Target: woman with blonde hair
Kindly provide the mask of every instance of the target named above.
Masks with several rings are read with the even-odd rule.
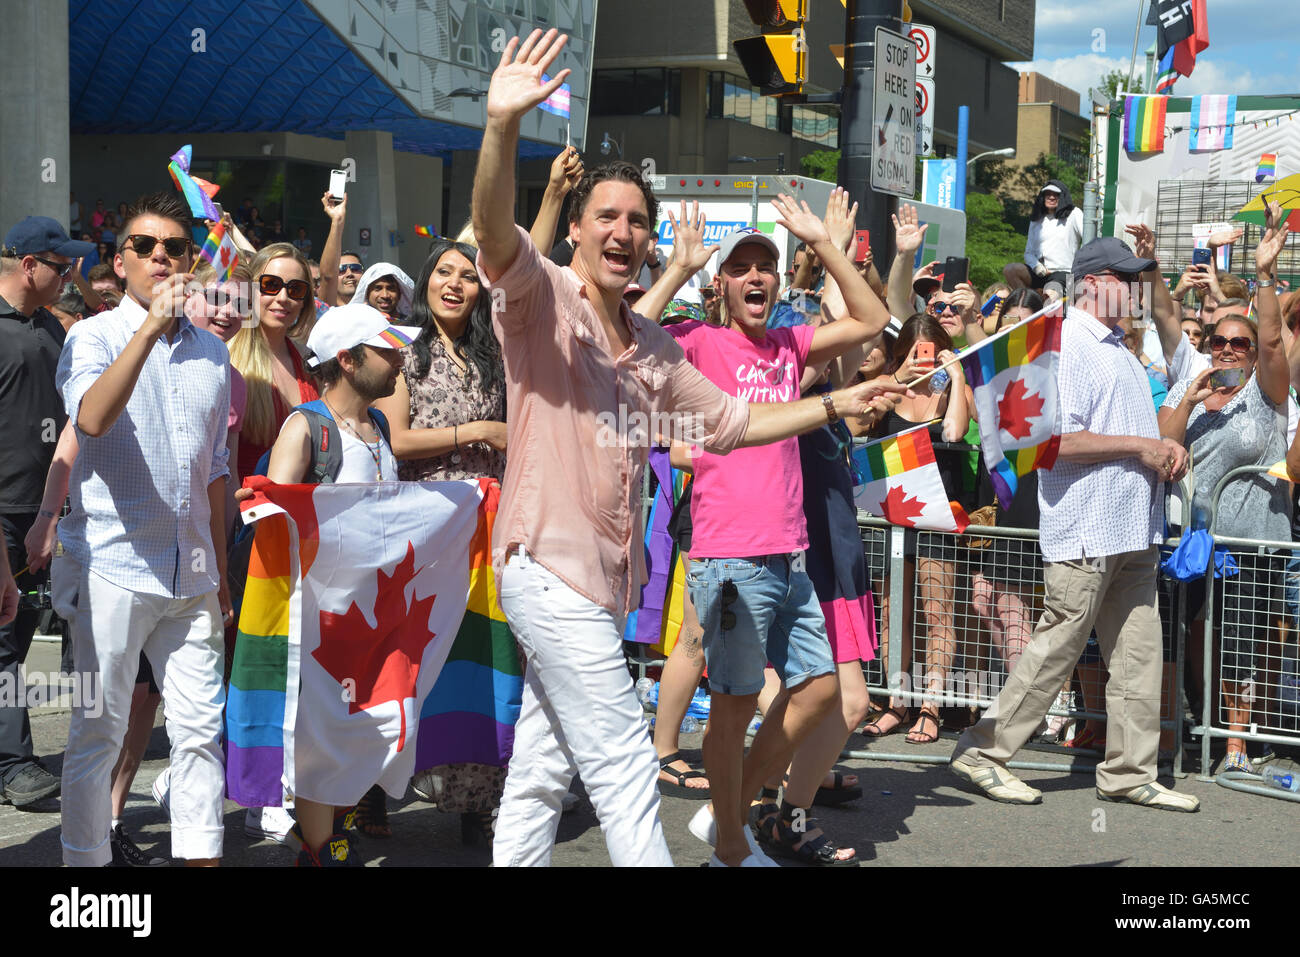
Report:
[[[296,338],[300,330],[309,324],[314,314],[310,268],[301,253],[289,243],[275,243],[262,248],[249,265],[251,275],[252,321],[239,331],[229,345],[232,366],[244,377],[247,388],[247,402],[240,444],[238,466],[241,477],[255,474],[259,460],[270,449],[285,419],[295,406],[320,397],[314,379],[307,371]]]

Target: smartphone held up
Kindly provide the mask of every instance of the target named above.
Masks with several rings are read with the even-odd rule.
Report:
[[[342,202],[345,195],[348,176],[347,171],[338,169],[332,169],[330,175],[329,193],[330,195],[330,205],[335,206]]]

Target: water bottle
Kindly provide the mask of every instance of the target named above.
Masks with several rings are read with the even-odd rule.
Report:
[[[637,699],[642,705],[643,709],[654,710],[652,702],[652,693],[655,687],[655,681],[648,677],[643,677],[638,679],[635,685],[635,691]]]
[[[746,734],[751,736],[757,733],[758,730],[762,723],[762,717],[756,714],[749,724],[747,728]]]
[[[946,369],[940,368],[930,377],[930,386],[931,394],[937,395],[946,390],[950,382],[950,376]]]
[[[1264,782],[1278,788],[1300,794],[1300,776],[1293,772],[1284,770],[1270,765],[1264,767],[1260,772]]]
[[[702,730],[701,724],[694,716],[687,714],[684,718],[680,727],[680,734],[691,734],[696,733]]]

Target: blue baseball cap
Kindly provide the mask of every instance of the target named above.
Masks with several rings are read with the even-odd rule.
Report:
[[[96,248],[93,243],[71,239],[56,220],[42,216],[28,216],[12,228],[5,236],[3,244],[5,254],[11,256],[23,256],[48,251],[74,259],[89,255]]]

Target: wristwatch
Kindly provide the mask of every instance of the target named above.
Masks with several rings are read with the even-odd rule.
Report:
[[[1256,288],[1266,288],[1276,286],[1276,281],[1271,278],[1266,279],[1256,279]]]
[[[834,403],[829,393],[823,393],[821,397],[828,417],[828,424],[832,424],[839,420],[840,417],[834,407]]]

